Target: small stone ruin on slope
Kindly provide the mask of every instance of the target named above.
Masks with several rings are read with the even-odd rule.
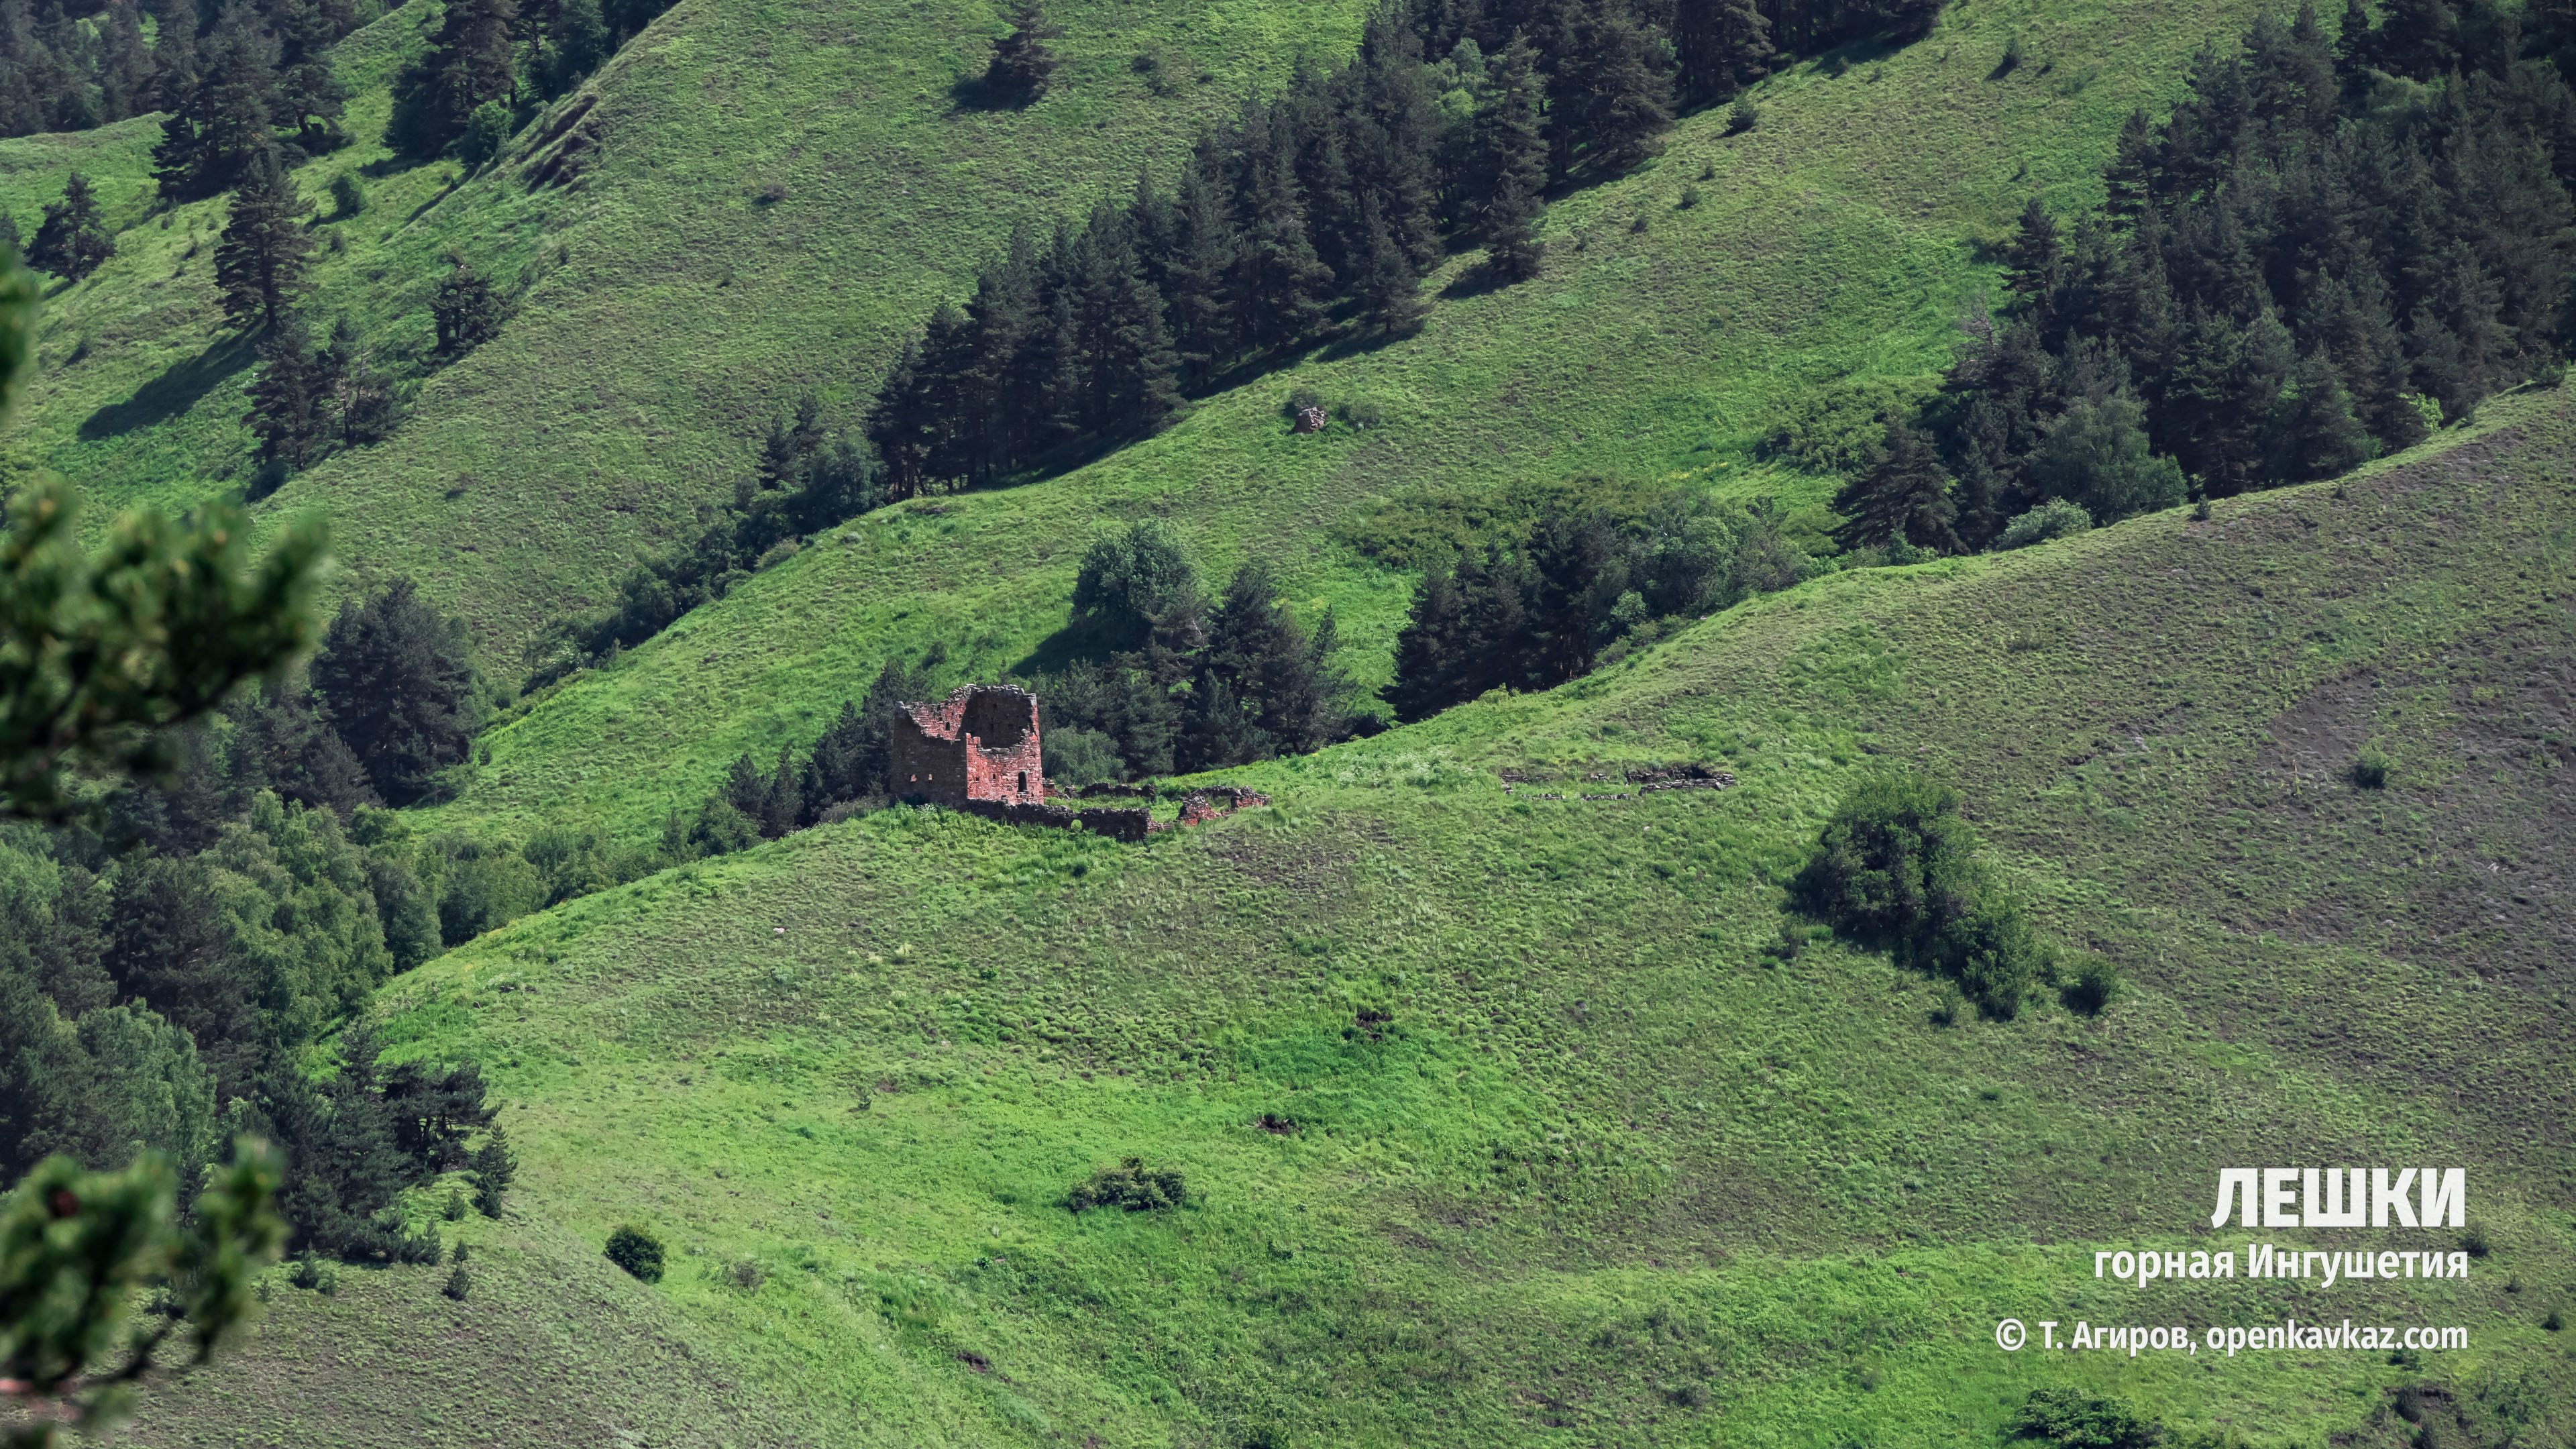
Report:
[[[1034,693],[1013,687],[969,685],[954,690],[944,701],[899,704],[888,740],[891,794],[909,803],[938,805],[1007,823],[1083,829],[1127,841],[1142,840],[1149,832],[1203,823],[1247,805],[1267,804],[1265,795],[1233,787],[1202,787],[1183,796],[1177,822],[1154,821],[1148,807],[1076,809],[1054,801],[1084,795],[1152,796],[1149,786],[1098,786],[1067,797],[1043,777],[1039,701]]]

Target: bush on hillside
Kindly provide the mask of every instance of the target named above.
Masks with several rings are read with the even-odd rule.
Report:
[[[2122,984],[2115,968],[2107,959],[2089,953],[2080,957],[2074,970],[2061,987],[2061,1000],[2075,1014],[2090,1017],[2100,1015],[2120,994]]]
[[[2037,1440],[2071,1449],[2154,1449],[2165,1437],[2162,1426],[2139,1415],[2118,1400],[2089,1396],[2071,1389],[2037,1389],[2031,1393],[2014,1425],[2014,1437]]]
[[[615,1229],[607,1241],[604,1254],[618,1266],[640,1280],[649,1283],[659,1282],[664,1272],[664,1246],[658,1239],[630,1224]]]
[[[1141,1157],[1125,1157],[1118,1167],[1099,1170],[1068,1193],[1068,1205],[1076,1214],[1094,1208],[1116,1208],[1128,1211],[1159,1211],[1183,1205],[1187,1198],[1183,1174],[1175,1168],[1149,1168]]]
[[[2019,548],[2085,532],[2093,526],[2091,515],[2081,506],[2066,499],[2051,499],[2046,502],[2013,518],[1998,538],[1995,547],[1999,550]]]
[[[2363,789],[2380,790],[2386,787],[2391,767],[2390,758],[2374,743],[2363,748],[2352,767],[2352,777],[2355,784]]]
[[[1901,961],[1952,980],[1992,1019],[2011,1020],[2038,979],[2049,950],[2029,924],[2019,903],[1976,858],[1977,836],[1959,812],[1958,792],[1916,775],[1890,775],[1865,779],[1848,794],[1822,833],[1817,849],[1791,887],[1798,907],[1870,946],[1892,950]]]
[[[353,172],[343,172],[332,181],[329,191],[337,217],[348,218],[362,214],[367,208],[369,199],[361,179]]]

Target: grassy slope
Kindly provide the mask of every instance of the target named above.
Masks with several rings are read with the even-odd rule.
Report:
[[[1272,558],[1304,614],[1339,609],[1354,674],[1382,683],[1408,595],[1405,582],[1331,542],[1372,500],[1418,484],[1474,488],[1513,477],[1607,470],[1812,500],[1832,481],[1770,472],[1749,454],[1780,399],[1845,375],[1920,375],[1946,365],[1960,309],[1991,276],[1967,239],[2000,235],[2034,189],[2068,207],[2099,194],[2094,174],[2128,109],[2174,93],[2193,47],[2242,23],[2244,5],[2120,6],[2081,2],[2047,8],[1982,3],[1953,10],[1930,41],[1844,69],[1809,64],[1765,86],[1760,128],[1730,139],[1718,112],[1686,119],[1666,156],[1636,177],[1560,202],[1551,213],[1546,274],[1507,291],[1445,297],[1420,338],[1368,352],[1320,356],[1265,382],[1210,399],[1172,432],[1047,483],[885,512],[826,537],[601,674],[583,676],[488,738],[492,761],[443,819],[521,829],[542,818],[645,833],[672,807],[694,808],[736,754],[809,741],[890,653],[939,641],[986,673],[1015,665],[1063,622],[1075,564],[1094,531],[1147,513],[1171,517],[1217,579],[1251,553]],[[1385,408],[1383,429],[1291,436],[1279,403],[1294,383]],[[2001,82],[1986,76],[2014,32],[2039,61]],[[1706,168],[1702,206],[1677,210],[1678,193]]]
[[[1299,54],[1339,55],[1355,42],[1360,3],[1065,4],[1049,11],[1066,28],[1059,90],[1028,111],[958,109],[950,83],[980,67],[995,11],[888,3],[824,8],[686,0],[635,41],[587,86],[595,158],[576,186],[529,189],[528,152],[581,94],[540,116],[504,163],[451,189],[451,164],[396,168],[379,145],[388,80],[434,12],[411,4],[343,45],[356,144],[297,173],[309,197],[347,168],[373,177],[369,211],[322,227],[343,245],[317,268],[316,314],[349,316],[388,357],[422,358],[433,337],[428,305],[449,247],[527,292],[503,336],[429,378],[411,418],[389,443],[325,462],[260,506],[270,516],[318,507],[333,517],[342,554],[362,578],[406,570],[506,647],[687,527],[698,503],[729,495],[767,424],[804,389],[853,406],[937,293],[959,291],[1016,220],[1046,226],[1132,184],[1138,165],[1174,156],[1191,130],[1257,85],[1276,86]],[[21,448],[110,503],[186,504],[247,482],[249,349],[221,333],[210,278],[221,200],[148,217],[150,118],[94,133],[0,142],[0,200],[30,219],[73,161],[102,175],[112,212],[130,223],[109,266],[50,301],[42,335],[47,369],[23,418]],[[1174,94],[1156,98],[1130,62],[1144,52],[1164,56]]]
[[[469,1364],[578,1376],[643,1329],[702,1348],[671,1394],[738,1382],[779,1421],[628,1420],[644,1443],[1919,1444],[1986,1441],[2034,1383],[2075,1383],[2265,1443],[2394,1442],[2385,1391],[2412,1376],[2378,1354],[2000,1355],[1995,1318],[2215,1324],[2312,1320],[2468,1326],[2469,1352],[2430,1356],[2420,1375],[2530,1406],[2523,1443],[2564,1438],[2576,1367],[2539,1318],[2576,1305],[2565,840],[2576,639],[2576,408],[2553,393],[2490,405],[2487,423],[2350,480],[2223,503],[2207,524],[2171,512],[2015,555],[1832,578],[1719,616],[1617,672],[1253,772],[1276,806],[1135,848],[915,811],[874,815],[599,895],[508,927],[405,978],[386,1003],[407,1049],[489,1064],[528,1164],[505,1249],[503,1301],[444,1308],[432,1269],[375,1275],[376,1323],[454,1324],[410,1348],[424,1372],[327,1430],[344,1443],[481,1442],[449,1414]],[[1932,1026],[1927,983],[1835,945],[1771,962],[1781,881],[1851,779],[1914,760],[1962,785],[1997,854],[2061,936],[2117,955],[2135,990],[2095,1022],[2047,1005],[2011,1025]],[[2496,1247],[2466,1282],[2114,1286],[2087,1273],[2095,1247],[2243,1248],[2203,1227],[2222,1166],[2458,1162]],[[1568,794],[1620,760],[1724,760],[1736,789],[1552,802],[1504,794],[1496,767],[1559,769]],[[1199,1203],[1166,1219],[1063,1212],[1066,1185],[1129,1152],[1185,1167]],[[206,1387],[293,1395],[337,1305],[287,1293],[269,1338]],[[663,1232],[680,1265],[658,1289],[604,1283],[591,1246],[626,1219]],[[273,1442],[214,1431],[223,1401],[202,1393],[155,1406],[133,1442]],[[555,1275],[611,1302],[594,1340],[517,1306]],[[2369,737],[2399,759],[2386,792],[2358,791],[2341,774]],[[2387,1231],[2368,1247],[2446,1246],[2448,1235]],[[588,1422],[511,1442],[602,1442]]]

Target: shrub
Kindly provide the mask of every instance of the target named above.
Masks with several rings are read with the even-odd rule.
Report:
[[[2040,1389],[2032,1391],[2013,1427],[2014,1437],[2039,1440],[2073,1449],[2152,1449],[2164,1439],[2163,1426],[2140,1416],[2117,1400],[2086,1396],[2073,1389]]]
[[[2365,747],[2356,759],[2351,772],[2353,782],[2362,789],[2380,790],[2386,787],[2391,765],[2390,758],[2374,743]]]
[[[460,1186],[451,1183],[449,1192],[442,1206],[441,1214],[445,1221],[454,1222],[464,1219],[467,1211],[467,1205]]]
[[[499,155],[512,133],[510,108],[500,100],[485,102],[471,114],[464,134],[457,143],[459,157],[469,168],[481,166]]]
[[[2541,1325],[2545,1330],[2553,1333],[2561,1331],[2565,1325],[2560,1311],[2554,1306],[2544,1318]]]
[[[2190,516],[2193,521],[2209,521],[2213,516],[2213,510],[2210,501],[2203,498],[2196,503]]]
[[[1874,947],[1890,948],[1905,963],[1950,978],[1991,1018],[2011,1020],[2037,978],[2047,951],[2014,898],[1975,860],[1976,835],[1960,814],[1957,792],[1915,775],[1885,775],[1865,779],[1851,790],[1823,831],[1815,852],[1792,884],[1792,901],[1807,913]]]
[[[1691,209],[1700,205],[1703,199],[1700,188],[1694,183],[1685,185],[1680,194],[1676,204],[1678,209]]]
[[[1187,1200],[1183,1174],[1172,1168],[1149,1168],[1141,1157],[1125,1157],[1119,1167],[1100,1170],[1068,1194],[1068,1206],[1076,1213],[1099,1207],[1112,1207],[1130,1211],[1159,1211],[1182,1205]]]
[[[1323,394],[1311,385],[1299,384],[1291,389],[1284,404],[1283,413],[1292,420],[1300,413],[1310,409],[1322,409],[1327,401]]]
[[[467,1299],[470,1291],[470,1279],[466,1268],[460,1264],[454,1268],[442,1287],[442,1294],[452,1300],[461,1302]]]
[[[733,1285],[746,1291],[755,1291],[765,1282],[767,1275],[766,1270],[756,1262],[746,1259],[733,1262],[727,1270],[727,1276]]]
[[[2119,994],[2121,984],[2114,965],[2105,958],[2087,953],[2082,957],[2072,976],[2061,988],[2061,999],[2070,1010],[2087,1017],[2099,1016]]]
[[[1730,135],[1746,133],[1757,127],[1761,111],[1748,95],[1738,98],[1728,112],[1726,132]]]
[[[1996,544],[1997,549],[2014,549],[2084,532],[2093,527],[2091,516],[2083,507],[2065,499],[2052,499],[2010,520]]]
[[[354,172],[342,172],[330,185],[329,192],[337,217],[348,218],[362,214],[367,208],[369,199],[361,179]]]
[[[607,1241],[605,1255],[615,1264],[640,1280],[649,1283],[658,1282],[664,1273],[664,1246],[658,1239],[630,1224],[615,1229]]]
[[[2460,1240],[2461,1247],[2470,1257],[2485,1258],[2490,1254],[2493,1246],[2485,1225],[2477,1221],[2471,1221],[2466,1226]]]

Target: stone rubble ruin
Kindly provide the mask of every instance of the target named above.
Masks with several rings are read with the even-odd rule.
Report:
[[[955,690],[943,701],[899,703],[889,731],[888,752],[891,794],[908,803],[938,805],[1006,823],[1088,830],[1124,841],[1141,841],[1151,832],[1203,823],[1247,805],[1267,804],[1267,796],[1232,786],[1200,787],[1182,798],[1180,819],[1172,824],[1153,820],[1149,808],[1076,809],[1049,801],[1057,792],[1044,777],[1038,696],[1016,687],[968,685]],[[1074,794],[1150,798],[1158,792],[1150,785],[1091,786]]]

